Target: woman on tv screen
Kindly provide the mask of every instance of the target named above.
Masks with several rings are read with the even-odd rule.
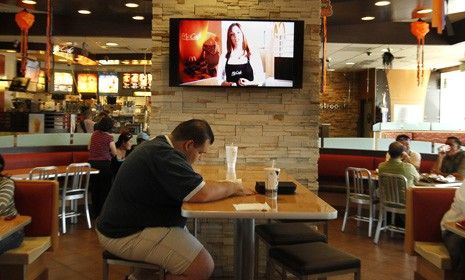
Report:
[[[250,48],[239,23],[232,23],[227,30],[227,36],[226,49],[221,56],[218,65],[217,77],[219,86],[262,86],[265,80],[265,76],[262,63],[259,52]]]

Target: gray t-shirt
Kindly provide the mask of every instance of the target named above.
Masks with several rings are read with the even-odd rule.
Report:
[[[201,175],[195,172],[187,161],[185,155],[174,149],[165,136],[159,136],[154,139],[143,143],[129,155],[121,166],[97,222],[97,229],[104,235],[110,238],[119,238],[131,235],[148,227],[184,227],[187,219],[181,216],[181,208],[183,200],[195,194],[205,184]]]

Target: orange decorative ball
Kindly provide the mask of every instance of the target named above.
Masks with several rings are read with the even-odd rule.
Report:
[[[419,19],[420,20],[411,23],[411,32],[417,39],[418,40],[423,39],[425,36],[429,31],[429,24]]]
[[[27,30],[31,27],[32,27],[35,18],[33,14],[26,11],[27,10],[22,10],[15,15],[15,20],[17,24],[21,30]]]

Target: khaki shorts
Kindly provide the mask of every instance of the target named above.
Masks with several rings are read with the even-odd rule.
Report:
[[[192,263],[204,246],[192,235],[186,229],[175,227],[170,228],[162,227],[156,228],[147,228],[140,232],[123,238],[109,238],[97,231],[99,242],[106,250],[120,257],[130,260],[142,261],[159,265],[172,274],[179,275],[183,273]]]

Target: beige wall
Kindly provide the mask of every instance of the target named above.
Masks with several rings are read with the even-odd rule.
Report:
[[[153,56],[152,61],[153,85],[152,108],[150,130],[152,135],[170,132],[179,122],[193,118],[202,118],[210,122],[215,134],[215,143],[204,160],[208,163],[224,163],[224,143],[234,143],[239,145],[239,164],[245,163],[268,164],[275,157],[279,166],[313,189],[317,189],[317,170],[318,148],[317,143],[319,108],[319,91],[320,85],[319,72],[320,68],[318,55],[320,44],[319,28],[320,22],[319,12],[320,0],[291,0],[287,1],[267,0],[243,1],[234,0],[224,1],[188,1],[158,0],[153,2]],[[169,22],[170,17],[204,18],[283,19],[296,19],[305,20],[303,89],[261,89],[185,88],[168,86]]]
[[[425,70],[424,73],[423,81],[419,86],[417,83],[417,70],[396,70],[392,69],[387,72],[387,77],[389,88],[390,98],[391,104],[390,108],[391,114],[391,120],[395,122],[398,118],[394,112],[394,105],[399,104],[418,105],[420,108],[421,114],[421,118],[423,121],[424,112],[424,108],[426,92],[430,74],[430,70]]]

